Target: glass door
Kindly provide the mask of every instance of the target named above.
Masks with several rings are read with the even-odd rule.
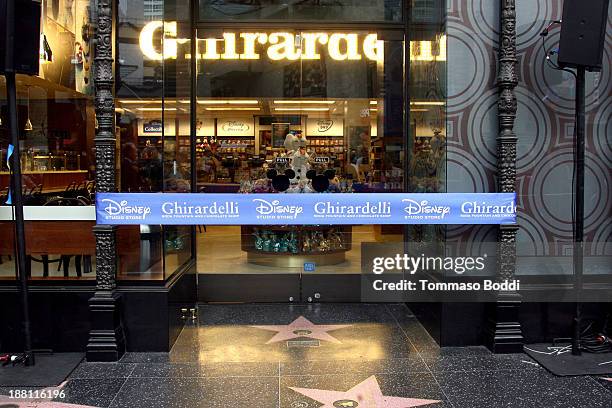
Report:
[[[405,191],[406,158],[403,31],[291,30],[273,28],[251,30],[198,30],[196,87],[197,102],[193,109],[196,117],[194,170],[198,194],[226,193],[239,194],[259,193],[290,194],[299,203],[301,194],[326,194],[345,193],[368,194]],[[383,225],[309,225],[259,226],[238,225],[234,226],[202,226],[196,231],[200,301],[230,302],[244,301],[358,301],[363,250],[373,243],[404,243],[403,227]]]

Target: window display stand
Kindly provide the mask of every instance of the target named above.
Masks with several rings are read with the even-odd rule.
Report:
[[[264,266],[292,268],[303,268],[304,264],[312,262],[319,266],[340,264],[346,260],[346,252],[351,249],[352,237],[352,226],[263,226],[259,227],[247,226],[241,226],[241,249],[247,253],[247,259],[249,263]]]

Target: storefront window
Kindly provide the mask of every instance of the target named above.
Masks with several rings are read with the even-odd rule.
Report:
[[[402,0],[313,0],[282,2],[275,0],[248,1],[240,0],[199,0],[199,20],[284,20],[344,22],[402,22]]]
[[[442,193],[447,191],[446,181],[447,149],[446,103],[447,93],[447,39],[443,4],[439,1],[415,1],[410,9],[412,23],[409,27],[410,47],[409,91],[410,99],[409,118],[410,116],[408,158],[408,191],[415,193]],[[446,227],[442,225],[407,225],[406,248],[412,254],[444,255],[445,251],[445,241]]]
[[[38,76],[17,75],[18,124],[24,205],[28,207],[41,207],[38,212],[45,215],[46,221],[26,221],[26,242],[35,243],[28,246],[26,264],[32,279],[61,278],[95,279],[93,257],[95,246],[92,230],[95,189],[94,135],[95,131],[95,114],[93,106],[93,42],[95,9],[89,0],[64,1],[61,7],[51,2],[43,2],[41,13],[41,49]],[[5,161],[10,141],[5,79],[1,76],[0,86],[0,277],[15,278],[12,217],[7,201],[11,175]],[[43,207],[55,207],[54,216],[49,216]],[[75,211],[80,214],[80,220],[75,220]],[[77,210],[73,207],[84,207]]]
[[[198,193],[263,193],[294,194],[299,203],[299,194],[405,192],[404,88],[403,32],[384,31],[380,32],[272,29],[263,31],[198,30],[197,121],[195,167]],[[250,273],[300,273],[306,262],[316,264],[319,272],[360,274],[361,269],[361,242],[402,241],[402,228],[398,226],[248,226],[232,227],[207,226],[198,236],[198,272],[207,274]]]
[[[188,2],[183,0],[156,3],[127,0],[119,2],[116,29],[117,37],[116,100],[117,122],[117,143],[120,148],[120,170],[119,191],[124,192],[144,192],[149,193],[172,192],[191,193],[190,92],[191,77],[189,60],[183,55],[180,59],[174,56],[172,45],[175,38],[185,38],[181,43],[182,50],[189,50],[190,25]],[[118,279],[131,280],[160,280],[168,278],[191,259],[191,238],[192,228],[187,226],[160,226],[142,225],[139,234],[120,244],[124,248],[140,248],[138,252],[140,261],[120,271]]]

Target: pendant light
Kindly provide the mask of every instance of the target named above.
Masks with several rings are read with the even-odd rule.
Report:
[[[32,123],[29,117],[30,107],[30,95],[29,86],[27,86],[27,119],[24,128],[25,131],[32,131],[33,129]]]

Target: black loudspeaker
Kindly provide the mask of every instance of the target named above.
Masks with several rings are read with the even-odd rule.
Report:
[[[38,75],[39,71],[40,26],[41,16],[41,2],[29,0],[14,0],[15,6],[14,32],[15,36],[14,53],[14,68],[16,73],[32,75]],[[7,0],[0,0],[0,74],[3,74],[7,69],[5,60],[6,40]]]
[[[608,12],[609,0],[564,0],[563,13],[559,49],[558,64],[563,67],[572,67],[583,66],[590,71],[600,71],[602,67],[603,52]]]

